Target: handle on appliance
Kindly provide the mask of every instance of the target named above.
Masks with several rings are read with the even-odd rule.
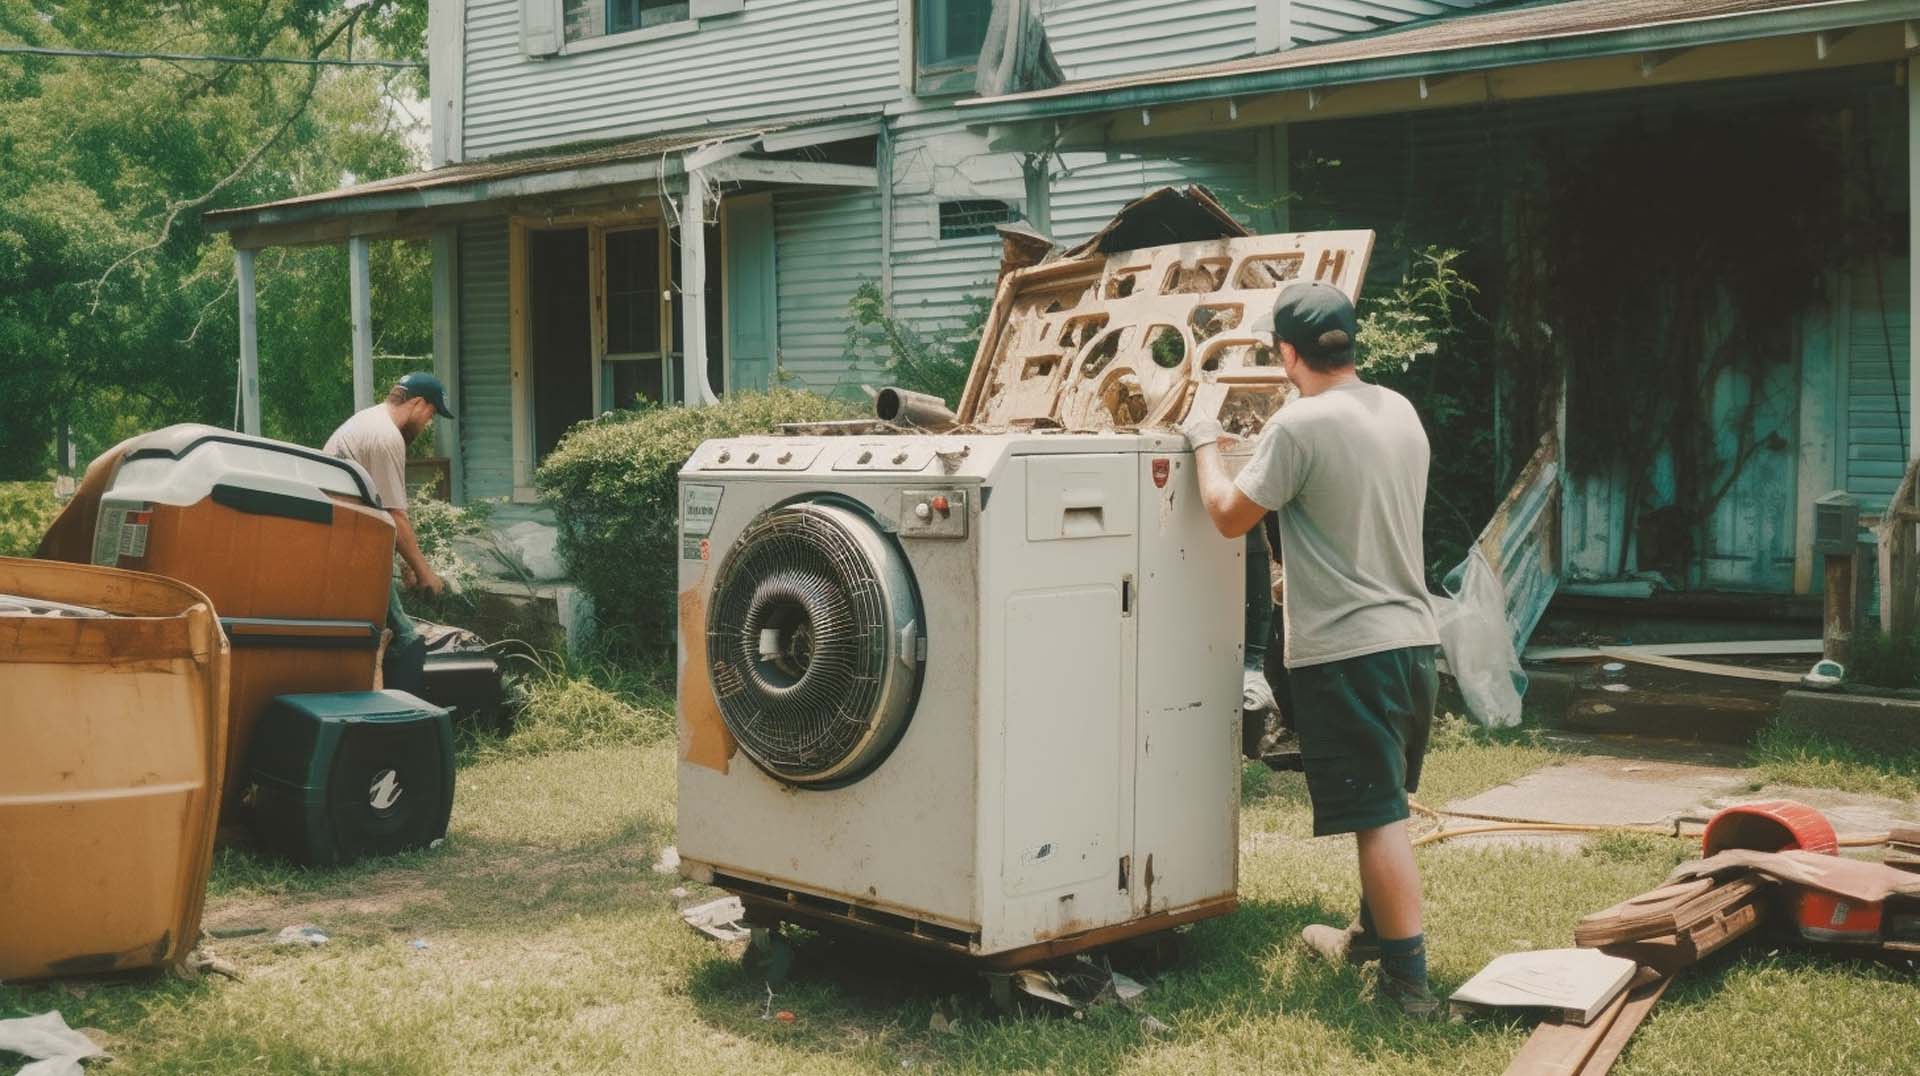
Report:
[[[219,621],[233,648],[330,649],[377,649],[382,631],[380,626],[365,620],[225,617]]]

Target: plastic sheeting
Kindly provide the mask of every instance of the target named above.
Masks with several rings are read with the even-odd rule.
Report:
[[[1448,577],[1449,597],[1434,599],[1443,653],[1472,718],[1482,725],[1497,729],[1519,724],[1527,680],[1509,632],[1506,595],[1502,581],[1476,545]]]

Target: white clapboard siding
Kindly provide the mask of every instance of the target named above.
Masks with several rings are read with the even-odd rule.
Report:
[[[880,203],[874,191],[817,191],[781,190],[774,195],[776,278],[778,285],[778,368],[794,387],[843,396],[858,394],[862,377],[871,381],[871,373],[850,367],[846,358],[847,303],[861,283],[881,278]]]
[[[1278,0],[1054,0],[1043,8],[1043,21],[1049,43],[1068,80],[1108,77],[1228,59],[1254,52],[1256,4]]]
[[[1353,34],[1372,32],[1414,20],[1449,16],[1481,6],[1490,0],[1292,0],[1289,6],[1290,17],[1289,36],[1293,44],[1310,44]]]
[[[1051,184],[1051,210],[1054,239],[1068,246],[1084,240],[1113,217],[1118,210],[1149,191],[1164,186],[1184,187],[1195,184],[1208,187],[1236,217],[1250,224],[1253,212],[1249,202],[1260,197],[1256,191],[1255,139],[1249,138],[1216,141],[1204,152],[1189,152],[1167,157],[1151,156],[1077,163],[1063,174],[1055,174]]]
[[[512,429],[509,344],[508,229],[504,219],[464,224],[459,228],[459,285],[458,318],[460,369],[458,411],[467,498],[507,497],[512,494]]]
[[[466,16],[463,146],[468,159],[597,139],[631,138],[684,129],[739,126],[885,105],[901,95],[897,0],[747,0],[741,13],[702,20],[694,31],[545,58],[528,58],[521,46],[519,0],[469,0]]]

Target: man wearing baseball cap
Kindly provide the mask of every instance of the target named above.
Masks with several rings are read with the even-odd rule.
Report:
[[[1435,1018],[1440,1006],[1428,990],[1419,875],[1407,831],[1408,796],[1417,786],[1435,700],[1437,627],[1426,585],[1422,533],[1430,445],[1413,405],[1393,390],[1361,381],[1354,366],[1357,323],[1352,305],[1341,291],[1323,283],[1300,283],[1283,290],[1272,313],[1275,346],[1299,394],[1270,417],[1238,478],[1229,476],[1219,450],[1227,440],[1214,416],[1191,415],[1182,428],[1193,446],[1202,497],[1217,528],[1229,538],[1244,535],[1269,511],[1276,513],[1286,574],[1284,616],[1285,698],[1300,742],[1317,836],[1355,832],[1362,894],[1358,920],[1347,929],[1310,925],[1301,937],[1312,950],[1333,962],[1380,963],[1379,993],[1411,1017]]]
[[[432,373],[415,372],[404,375],[392,386],[385,401],[358,411],[335,430],[324,445],[324,452],[356,462],[368,473],[384,508],[391,514],[395,527],[396,550],[414,587],[439,595],[446,586],[421,553],[408,514],[405,468],[407,446],[431,425],[435,416],[455,417],[446,404],[444,384]],[[388,625],[394,632],[387,663],[386,687],[417,692],[424,663],[424,643],[403,608],[398,581],[390,594]]]

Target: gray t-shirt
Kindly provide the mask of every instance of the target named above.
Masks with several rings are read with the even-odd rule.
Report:
[[[406,510],[408,506],[405,477],[406,442],[382,402],[357,412],[337,428],[325,443],[323,452],[356,462],[368,472],[376,492],[387,510]]]
[[[1436,623],[1425,581],[1422,530],[1430,450],[1425,431],[1413,406],[1400,394],[1377,385],[1353,382],[1286,403],[1267,425],[1236,482],[1248,499],[1277,512],[1285,572],[1285,665],[1290,668],[1321,664],[1402,647],[1438,644]]]

